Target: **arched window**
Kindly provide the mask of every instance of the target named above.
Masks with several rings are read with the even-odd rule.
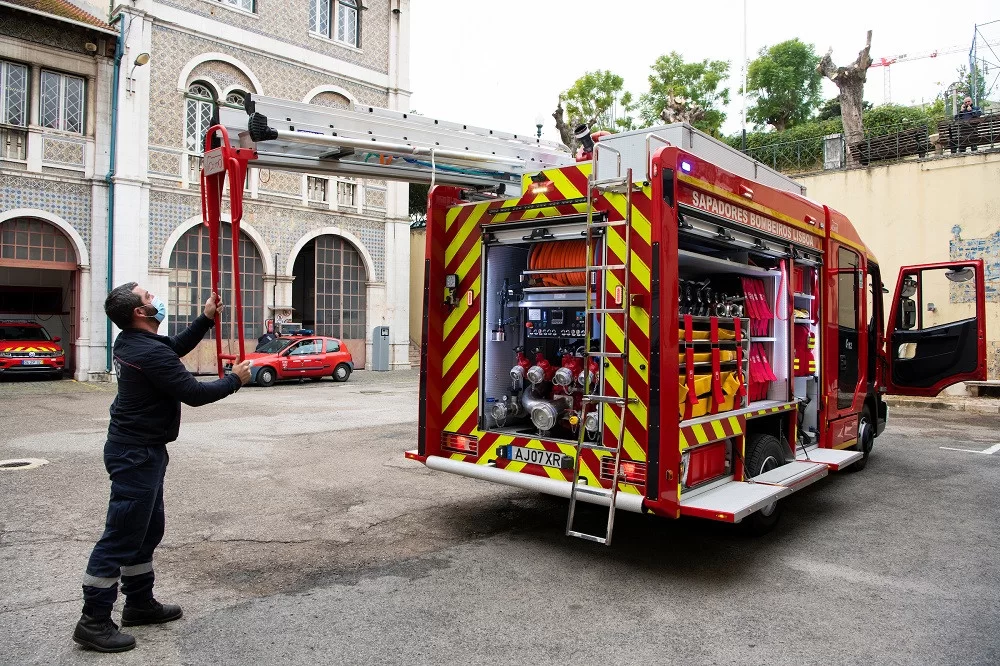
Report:
[[[0,223],[0,265],[7,259],[12,266],[16,262],[25,262],[18,265],[46,268],[75,269],[77,262],[76,251],[69,240],[61,230],[46,221],[30,218],[13,218]]]
[[[202,153],[204,136],[211,125],[216,103],[216,96],[209,86],[201,82],[195,82],[190,85],[187,92],[186,127],[185,146],[188,151]]]
[[[172,250],[169,263],[170,270],[168,307],[169,315],[169,335],[176,335],[200,314],[211,292],[211,274],[208,230],[199,223],[183,234]],[[246,234],[240,234],[241,287],[244,322],[244,336],[246,340],[255,340],[262,332],[264,303],[264,273],[263,262],[258,248]],[[232,230],[230,224],[223,224],[220,244],[222,291],[221,295],[228,310],[225,320],[231,321],[235,302],[232,289]],[[231,329],[224,323],[223,339],[229,339]]]
[[[240,90],[232,90],[227,95],[224,104],[227,106],[240,109],[244,108],[246,93]]]

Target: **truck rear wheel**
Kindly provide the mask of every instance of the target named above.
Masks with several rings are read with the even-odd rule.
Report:
[[[861,471],[866,467],[870,453],[874,443],[875,424],[872,418],[870,408],[865,405],[860,416],[859,416],[857,442],[853,449],[862,452],[862,458],[848,468],[853,472]]]
[[[745,459],[745,477],[755,477],[785,464],[787,453],[778,438],[770,434],[759,433],[748,437]],[[781,508],[777,500],[752,514],[743,520],[743,524],[748,533],[755,535],[767,533],[777,524]]]

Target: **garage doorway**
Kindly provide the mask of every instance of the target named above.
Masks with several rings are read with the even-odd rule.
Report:
[[[172,336],[181,332],[203,311],[204,305],[211,293],[210,239],[208,228],[198,223],[180,237],[171,252],[169,261],[168,334]],[[264,288],[264,265],[258,247],[242,230],[239,242],[245,349],[249,352],[253,351],[258,337],[263,334]],[[238,334],[233,325],[232,308],[235,304],[232,285],[232,229],[230,224],[224,223],[221,230],[220,249],[221,295],[229,311],[223,315],[223,352],[238,354]],[[217,373],[215,341],[216,332],[214,327],[195,350],[181,359],[190,372],[205,374]]]
[[[43,326],[51,338],[58,338],[66,356],[65,372],[67,377],[71,377],[76,367],[75,346],[79,328],[78,320],[80,281],[79,258],[71,240],[56,226],[44,220],[28,217],[17,217],[0,222],[0,320],[11,319],[33,321]]]
[[[339,338],[351,353],[356,368],[364,368],[366,359],[367,300],[366,295],[368,278],[363,259],[356,247],[341,237],[333,235],[321,235],[307,243],[296,257],[293,267],[292,305],[295,319],[305,328],[314,330],[316,334]]]

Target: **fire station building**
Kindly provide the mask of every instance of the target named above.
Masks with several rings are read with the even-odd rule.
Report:
[[[0,112],[0,196],[0,318],[34,318],[63,339],[74,378],[100,378],[107,373],[109,328],[101,307],[109,286],[135,280],[165,300],[169,311],[160,333],[175,334],[199,313],[210,291],[208,234],[201,224],[199,174],[202,139],[218,106],[241,107],[247,93],[336,107],[358,104],[408,110],[409,1],[405,0],[140,0],[119,5],[108,18],[106,4],[97,0],[5,0],[0,3]],[[246,339],[255,341],[269,318],[343,339],[359,367],[364,367],[374,326],[390,326],[391,368],[408,367],[409,228],[406,186],[379,180],[320,177],[251,168],[246,183],[241,238],[223,228],[223,253],[239,242]],[[192,371],[214,372],[214,342],[208,340],[185,360]],[[223,298],[233,304],[228,278],[233,267],[223,260]],[[233,345],[234,329],[223,326],[224,347]],[[114,64],[118,38],[124,43],[119,65]]]

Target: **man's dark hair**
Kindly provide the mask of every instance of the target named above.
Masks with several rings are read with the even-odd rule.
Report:
[[[118,328],[123,330],[131,327],[134,309],[144,306],[141,297],[137,294],[133,293],[133,289],[137,286],[137,282],[130,282],[114,288],[108,295],[104,305],[105,313]]]

